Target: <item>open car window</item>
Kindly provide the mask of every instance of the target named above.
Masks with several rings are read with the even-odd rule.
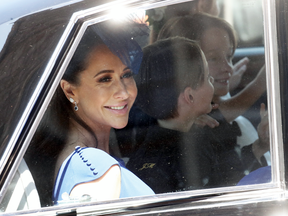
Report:
[[[220,0],[212,2],[200,10],[197,1],[178,3],[168,1],[146,4],[142,2],[118,4],[116,8],[111,4],[86,9],[81,3],[72,5],[62,21],[55,21],[55,29],[60,28],[62,33],[47,32],[55,38],[50,48],[40,53],[36,60],[31,62],[32,78],[25,81],[25,95],[10,101],[20,110],[17,117],[24,108],[20,98],[30,98],[31,108],[29,117],[22,121],[31,123],[23,128],[21,145],[11,152],[15,165],[10,167],[10,174],[5,174],[7,181],[2,183],[4,187],[0,210],[7,213],[16,211],[42,209],[52,206],[60,213],[62,209],[76,209],[81,206],[85,208],[93,203],[103,215],[109,207],[111,212],[119,206],[127,207],[190,198],[214,196],[225,193],[277,188],[280,176],[275,168],[279,166],[279,158],[275,156],[277,134],[272,132],[281,124],[271,120],[278,102],[267,97],[274,94],[270,87],[273,83],[270,60],[271,52],[267,31],[263,26],[263,1],[254,1]],[[115,164],[120,170],[120,192],[116,196],[100,199],[94,183],[105,176]],[[14,129],[18,122],[13,118],[7,118],[10,126],[0,125],[2,132],[1,141],[8,143],[10,137],[4,135]],[[109,133],[109,147],[102,147],[101,127],[108,125],[113,126]],[[39,34],[34,56],[50,36]],[[30,19],[23,18],[13,24],[20,28]],[[41,13],[34,15],[43,19],[51,16],[47,10],[41,18]],[[12,32],[6,40],[13,44]],[[134,192],[138,185],[145,189]],[[39,91],[36,95],[31,93],[31,89]],[[255,10],[260,15],[253,19]],[[63,8],[57,9],[64,13],[67,9]],[[246,20],[250,15],[249,26]],[[82,184],[88,184],[88,190]],[[44,27],[39,25],[39,32]],[[242,16],[244,11],[248,16]]]

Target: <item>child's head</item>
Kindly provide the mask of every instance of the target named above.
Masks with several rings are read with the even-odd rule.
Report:
[[[211,111],[211,105],[210,105],[213,93],[213,87],[209,80],[208,67],[203,53],[198,45],[194,41],[184,38],[177,37],[156,41],[155,43],[144,48],[143,53],[143,58],[139,73],[135,78],[138,89],[138,95],[135,103],[145,112],[149,115],[157,119],[170,119],[178,116],[178,108],[177,108],[179,95],[188,87],[192,90],[197,90],[203,87],[208,90],[204,92],[205,101],[205,105],[199,104],[199,107],[206,113]]]
[[[233,29],[229,23],[224,20],[220,18],[211,16],[206,14],[196,14],[192,16],[178,17],[173,18],[166,23],[161,30],[158,36],[158,39],[162,39],[177,36],[185,37],[198,42],[206,57],[209,67],[209,71],[214,80],[215,95],[220,96],[227,94],[229,87],[229,79],[232,73],[232,58],[236,48],[237,44],[235,34]]]

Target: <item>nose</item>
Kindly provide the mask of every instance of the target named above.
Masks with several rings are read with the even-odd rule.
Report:
[[[125,100],[126,99],[129,97],[129,93],[128,93],[126,85],[121,81],[123,80],[119,80],[119,82],[118,80],[116,84],[115,82],[115,87],[114,98],[117,99]]]
[[[226,60],[228,59],[224,60],[223,59],[222,70],[224,72],[229,73],[229,76],[231,76],[233,72],[233,66],[231,60]]]

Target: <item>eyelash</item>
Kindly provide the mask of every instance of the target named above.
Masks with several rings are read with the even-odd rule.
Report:
[[[217,57],[209,57],[208,56],[207,61],[216,61],[217,59]]]
[[[122,77],[121,75],[121,79],[130,78],[134,76],[134,73],[130,71],[128,72],[126,72]],[[112,78],[112,76],[105,76],[101,78],[100,77],[99,82],[110,82]]]
[[[101,78],[100,77],[99,82],[108,82],[113,78],[110,76],[105,76]]]
[[[134,76],[134,73],[131,71],[127,72],[120,78],[130,78]]]

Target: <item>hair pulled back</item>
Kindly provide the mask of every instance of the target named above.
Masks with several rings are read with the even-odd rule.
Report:
[[[97,138],[88,125],[78,117],[72,107],[71,102],[66,97],[63,91],[59,85],[40,123],[25,156],[25,159],[33,175],[42,206],[46,206],[53,205],[52,200],[52,195],[54,180],[54,174],[56,162],[59,154],[64,148],[68,135],[71,124],[71,119],[73,119],[94,136],[97,145]],[[104,44],[100,37],[90,28],[88,28],[85,33],[70,62],[62,78],[72,84],[79,85],[79,77],[82,71],[86,69],[88,62],[90,53],[98,46]]]
[[[65,146],[71,128],[72,120],[75,121],[89,132],[95,139],[95,146],[97,146],[97,137],[88,125],[76,115],[73,106],[59,85],[38,127],[25,156],[25,159],[34,178],[37,189],[39,193],[41,204],[43,206],[48,206],[53,205],[52,200],[55,167],[58,156]],[[137,73],[142,59],[142,50],[138,43],[133,39],[139,36],[147,36],[149,28],[144,24],[136,23],[128,19],[123,26],[111,21],[107,21],[88,27],[85,32],[66,70],[62,78],[75,86],[80,85],[80,78],[81,72],[85,70],[89,63],[90,56],[98,46],[103,45],[107,46],[114,55],[118,56],[121,61],[135,73]]]

